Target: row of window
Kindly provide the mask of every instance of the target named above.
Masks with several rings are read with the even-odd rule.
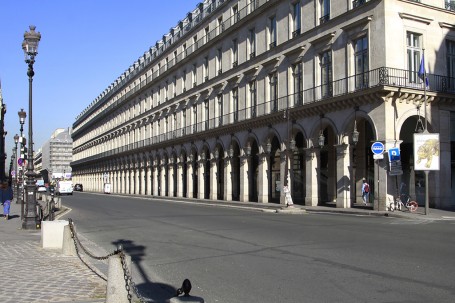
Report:
[[[148,99],[139,102],[131,108],[126,110],[122,109],[122,114],[116,115],[113,122],[97,129],[97,133],[91,133],[84,136],[84,139],[92,138],[110,129],[110,126],[122,124],[136,116],[165,102],[177,95],[177,84],[178,78],[174,74],[171,81],[167,80],[146,97]],[[368,76],[366,72],[369,70],[368,49],[368,38],[365,36],[355,41],[354,46],[355,65],[356,83],[356,87],[361,87],[368,82]],[[320,84],[322,85],[322,97],[328,97],[332,95],[332,84],[333,80],[332,69],[332,51],[328,50],[321,53],[319,57],[320,71],[318,75]],[[407,33],[408,57],[408,67],[410,80],[416,82],[417,73],[421,55],[421,49],[420,42],[413,41],[421,39],[419,35],[414,33]],[[222,67],[225,67],[227,60],[223,60],[223,48],[216,49],[216,59],[211,61],[208,55],[203,58],[202,77],[202,82],[210,80],[210,76],[216,76],[223,72]],[[198,72],[198,65],[194,62],[189,73],[185,69],[181,75],[181,93],[185,92],[187,87],[192,88],[201,83],[201,78]],[[247,53],[249,52],[249,59],[254,58],[256,54],[256,30],[252,27],[248,33]],[[299,72],[294,72],[295,76],[294,83],[294,92],[299,92],[303,91],[302,66],[303,65],[299,64],[294,67]],[[239,64],[239,43],[237,38],[232,39],[231,54],[231,62],[233,68]],[[270,16],[268,20],[268,29],[269,41],[276,41],[276,16]],[[301,23],[300,16],[300,0],[293,4],[292,14],[295,26]],[[269,96],[270,100],[276,100],[277,90],[273,84],[278,82],[273,80],[278,76],[270,76],[270,92]],[[453,77],[453,67],[448,63],[448,75]],[[228,109],[231,110],[236,107],[237,102],[233,102],[233,105]],[[213,61],[216,73],[211,70]],[[188,84],[187,73],[191,78]],[[448,50],[448,59],[451,53]],[[197,41],[196,37],[192,38]]]
[[[92,152],[96,153],[139,141],[145,138],[149,138],[180,129],[185,130],[188,125],[196,129],[192,131],[198,131],[222,125],[226,117],[225,110],[229,112],[230,123],[237,121],[242,118],[238,115],[245,115],[244,109],[249,108],[248,118],[256,118],[258,107],[257,80],[253,80],[248,83],[246,100],[239,100],[239,86],[231,89],[227,104],[222,99],[226,96],[218,93],[214,104],[210,105],[209,99],[204,100],[202,105],[194,104],[189,108],[159,118],[152,124],[143,126],[141,130],[134,129],[127,133],[120,139],[112,139],[110,144],[96,147]],[[354,41],[354,57],[356,73],[355,78],[356,90],[368,85],[369,65],[368,52],[368,38],[364,36]],[[411,32],[407,32],[407,51],[409,62],[408,76],[409,74],[409,82],[421,81],[417,77],[421,56],[421,35]],[[332,96],[332,51],[328,50],[320,54],[321,98]],[[291,66],[292,89],[295,93],[295,104],[302,104],[303,100],[302,90],[303,86],[303,63],[299,62]],[[279,109],[278,98],[278,75],[275,71],[268,75],[268,84],[269,90],[268,97],[270,101],[270,111],[274,112]],[[447,52],[447,68],[449,76],[454,77],[455,65],[455,41],[446,40]],[[191,113],[191,118],[187,120],[187,113]],[[202,127],[199,121],[203,121]]]

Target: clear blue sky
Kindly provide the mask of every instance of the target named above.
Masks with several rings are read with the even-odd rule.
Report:
[[[33,0],[0,0],[0,76],[4,103],[8,106],[5,120],[7,161],[5,169],[9,168],[9,160],[14,144],[14,136],[20,129],[18,113],[22,107],[28,114],[28,85],[27,66],[24,60],[24,54],[21,46],[24,32],[29,30],[29,25],[34,25],[41,34],[41,39],[34,67],[35,73],[33,80],[33,136],[35,152],[48,140],[55,129],[71,127],[77,115],[91,103],[99,94],[163,36],[190,12],[194,10],[200,1],[186,0],[163,1],[159,0]],[[28,117],[23,130],[28,139]]]

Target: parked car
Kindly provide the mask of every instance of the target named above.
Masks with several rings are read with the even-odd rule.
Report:
[[[81,191],[82,193],[83,189],[83,185],[81,184],[75,184],[74,189],[74,191]]]
[[[39,185],[37,188],[37,192],[46,192],[47,190],[45,186],[43,185]]]
[[[58,181],[56,191],[55,190],[56,195],[60,195],[65,194],[72,195],[73,193],[73,185],[72,181]]]

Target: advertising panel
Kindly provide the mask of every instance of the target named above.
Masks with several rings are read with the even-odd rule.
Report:
[[[427,171],[440,169],[440,146],[439,133],[415,133],[414,136],[414,170],[420,170]]]

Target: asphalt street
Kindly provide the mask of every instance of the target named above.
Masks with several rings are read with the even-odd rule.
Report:
[[[140,289],[146,293],[153,285],[172,292],[181,285],[183,279],[189,278],[193,285],[192,294],[209,302],[383,302],[452,302],[455,289],[452,282],[455,278],[453,253],[455,249],[453,225],[455,221],[453,212],[440,213],[432,210],[432,215],[396,213],[388,216],[365,209],[357,209],[346,212],[332,212],[324,214],[327,209],[310,209],[306,212],[280,213],[281,205],[268,205],[259,212],[255,203],[248,203],[240,206],[248,208],[238,209],[236,203],[215,207],[209,204],[186,200],[180,203],[171,199],[159,200],[140,197],[136,198],[82,193],[75,193],[74,197],[65,197],[63,203],[73,209],[66,217],[72,217],[81,233],[107,251],[114,250],[120,243],[132,257],[135,267],[135,278]]]

